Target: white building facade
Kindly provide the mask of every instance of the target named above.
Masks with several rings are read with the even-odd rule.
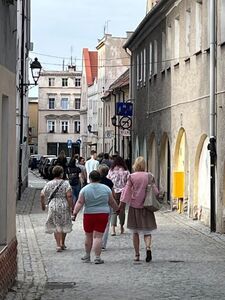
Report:
[[[67,71],[46,71],[42,72],[39,82],[39,96],[38,119],[38,152],[41,154],[53,154],[58,155],[63,149],[68,157],[76,153],[80,154],[80,115],[81,93],[81,72],[76,70],[75,66],[69,66]],[[71,144],[71,148],[67,146],[69,142]]]

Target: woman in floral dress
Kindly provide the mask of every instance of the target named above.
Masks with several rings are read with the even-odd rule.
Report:
[[[66,234],[72,231],[71,211],[72,209],[72,190],[70,185],[68,181],[63,180],[64,169],[60,166],[55,166],[53,169],[53,173],[54,179],[48,182],[45,186],[41,192],[41,206],[44,211],[46,207],[45,203],[45,199],[48,199],[48,215],[47,220],[45,226],[45,233],[53,233],[57,244],[56,251],[59,252],[66,249],[65,242]]]

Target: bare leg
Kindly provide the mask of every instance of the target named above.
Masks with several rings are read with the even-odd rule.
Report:
[[[140,246],[139,234],[137,233],[133,233],[133,244],[135,251],[135,255],[138,256],[139,256],[139,244]]]
[[[57,232],[55,232],[54,235],[56,241],[57,247],[57,251],[61,251],[61,243],[60,245],[61,241],[61,233]]]
[[[151,245],[152,238],[151,235],[144,235],[144,239],[146,247],[146,262],[150,262],[152,260]]]
[[[92,250],[93,238],[93,233],[85,233],[85,248],[86,254],[90,256],[91,248]]]
[[[66,248],[65,243],[66,233],[63,233],[62,231],[61,236],[61,248],[64,250]]]
[[[98,257],[101,255],[102,245],[102,241],[103,233],[95,231],[94,230],[93,237],[93,249],[97,258]]]

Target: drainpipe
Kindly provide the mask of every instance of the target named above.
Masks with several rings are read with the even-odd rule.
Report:
[[[123,135],[122,144],[122,151],[123,155],[122,156],[124,160],[124,158],[125,154],[124,156],[125,152],[124,154],[125,150],[125,139]],[[125,93],[120,87],[120,91],[122,94],[122,99],[124,103],[125,101]]]
[[[20,56],[21,54],[20,60],[21,58],[20,69],[21,67],[20,74],[20,84],[19,82],[20,88],[20,139],[19,144],[20,142],[19,149],[19,162],[18,181],[18,197],[19,201],[21,199],[22,189],[22,166],[23,146],[23,142],[24,144],[23,137],[24,133],[23,131],[24,121],[23,123],[24,105],[24,54],[25,50],[24,52],[25,26],[25,0],[22,0],[22,8],[21,21],[22,25],[21,32],[21,49]]]
[[[215,183],[216,159],[217,155],[216,150],[216,94],[215,96],[216,90],[216,0],[210,0],[210,139],[208,149],[210,152],[210,228],[211,232],[216,232],[216,188]]]
[[[115,126],[114,129],[114,137],[115,135],[114,140],[114,153],[116,153],[117,149],[117,128],[116,130],[117,126]],[[116,94],[113,90],[112,92],[113,97],[114,95],[114,100],[115,114],[116,116]]]

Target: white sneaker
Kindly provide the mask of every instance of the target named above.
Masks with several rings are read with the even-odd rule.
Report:
[[[104,259],[103,261],[100,257],[96,257],[94,261],[95,264],[103,264],[104,263]]]
[[[91,260],[90,259],[90,255],[86,254],[82,257],[81,256],[81,260],[86,263],[90,262]]]

